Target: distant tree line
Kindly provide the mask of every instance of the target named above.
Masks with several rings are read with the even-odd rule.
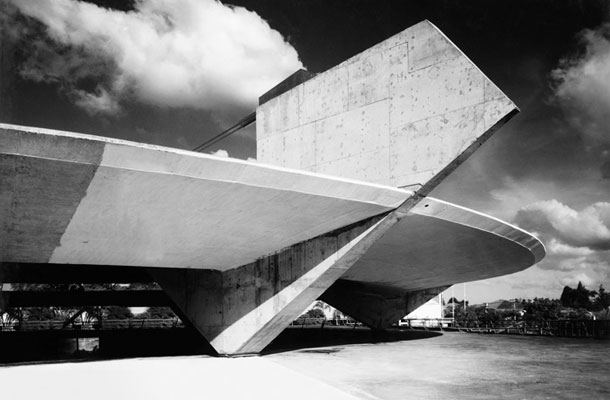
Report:
[[[65,321],[79,312],[75,322],[80,323],[98,323],[102,320],[128,319],[132,318],[143,319],[176,319],[176,315],[170,307],[150,307],[143,313],[134,315],[128,307],[111,305],[109,306],[71,307],[57,307],[53,306],[35,307],[8,307],[0,310],[0,326],[26,321]],[[98,284],[86,284],[72,283],[70,284],[13,284],[11,289],[25,291],[68,291],[131,290],[160,289],[156,283],[143,283],[121,284],[110,283]]]
[[[454,311],[449,306],[445,310],[445,317],[450,317],[454,314],[456,322],[465,325],[493,325],[507,320],[518,321],[530,321],[572,319],[588,319],[592,318],[605,319],[610,319],[610,295],[601,284],[597,291],[587,289],[580,281],[576,288],[564,287],[560,299],[539,298],[529,299],[518,299],[512,302],[512,309],[494,309],[483,306],[468,306],[454,298],[449,299],[448,304],[454,304]]]

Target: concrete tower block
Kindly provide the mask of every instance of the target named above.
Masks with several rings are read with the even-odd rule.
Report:
[[[456,169],[458,163],[451,164],[455,158],[484,141],[518,109],[442,32],[429,22],[425,21],[415,25],[294,88],[262,104],[257,111],[257,155],[260,162],[290,167],[399,187],[418,187],[429,181],[451,163],[450,170]]]

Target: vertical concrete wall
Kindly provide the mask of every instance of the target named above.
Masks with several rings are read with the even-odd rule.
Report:
[[[398,34],[260,106],[257,111],[257,158],[261,162],[400,187],[425,183],[485,133],[517,109],[515,105],[456,47],[430,22],[424,21]]]

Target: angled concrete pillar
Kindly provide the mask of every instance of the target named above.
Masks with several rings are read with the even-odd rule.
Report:
[[[184,269],[149,269],[151,273],[182,313],[201,334],[206,338],[219,354],[243,354],[260,352],[267,345],[360,258],[384,231],[395,222],[395,218],[386,216],[373,218],[353,226],[306,241],[242,267],[227,271]]]
[[[393,292],[386,287],[380,288],[370,284],[340,279],[321,296],[322,300],[375,330],[389,327],[398,320],[416,309],[449,287],[444,286],[409,292],[397,290]]]
[[[188,269],[149,269],[150,273],[168,295],[180,312],[209,342],[219,354],[228,355],[256,353],[263,349],[313,302],[317,299],[356,263],[382,237],[403,218],[423,199],[415,193],[395,210],[383,216],[378,216],[295,245],[241,267],[225,271]],[[422,293],[406,298],[406,309],[413,309],[424,303]],[[391,314],[389,312],[382,323],[371,322],[371,326],[386,327]],[[402,305],[394,307],[399,319],[402,315]],[[361,316],[366,322],[366,314]]]
[[[420,305],[452,281],[437,278],[427,261],[444,245],[437,239],[466,235],[466,241],[450,240],[461,261],[450,277],[487,277],[513,271],[512,260],[521,270],[540,259],[545,252],[536,238],[498,221],[428,198],[419,210],[413,208],[517,111],[516,106],[430,22],[422,22],[329,70],[266,101],[257,108],[257,144],[258,164],[81,135],[0,125],[0,175],[7,183],[0,190],[0,240],[0,262],[118,265],[148,268],[181,312],[221,355],[259,352],[322,293],[330,303],[379,329]],[[424,248],[420,258],[399,257],[408,237],[410,246]],[[390,248],[396,257],[381,268],[382,256]],[[416,287],[405,281],[403,270],[412,282],[424,270]],[[361,282],[365,287],[347,287],[346,280]],[[422,239],[408,235],[412,227],[417,234],[426,231]],[[383,292],[371,284],[385,284]],[[433,271],[446,272],[435,263]],[[439,223],[427,223],[425,218],[435,219]],[[403,292],[394,291],[402,283]]]
[[[240,268],[224,271],[153,272],[156,279],[192,323],[220,354],[259,352],[313,301],[325,292],[387,232],[517,111],[515,105],[433,25],[424,21],[289,90],[271,90],[275,97],[265,95],[257,111],[257,155],[260,162],[367,181],[383,185],[417,188],[417,192],[384,218],[371,220],[357,226],[300,243]],[[353,290],[339,284],[324,295],[330,303],[373,327],[383,328],[423,303],[443,289],[439,288],[383,295],[371,289]]]

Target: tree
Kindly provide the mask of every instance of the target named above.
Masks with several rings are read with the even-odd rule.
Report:
[[[178,317],[176,315],[170,307],[158,306],[148,307],[148,310],[143,313],[136,315],[135,318],[140,319],[174,319]]]
[[[543,320],[555,320],[560,318],[561,305],[559,301],[555,299],[541,298],[535,298],[532,302],[532,300],[523,301],[522,303],[525,314],[524,319],[536,321]]]
[[[325,314],[324,314],[323,310],[322,310],[318,308],[312,308],[305,313],[304,316],[308,318],[325,318]]]
[[[104,308],[104,319],[126,319],[133,318],[133,315],[129,309],[129,308],[122,306],[109,306]]]
[[[609,306],[610,308],[610,293],[607,292],[604,287],[600,284],[597,296],[594,301],[594,307],[598,310],[603,310],[608,309]]]
[[[477,315],[479,322],[484,325],[497,325],[501,320],[502,322],[502,317],[501,313],[497,312],[498,311],[492,309],[486,310],[484,309],[481,313]]]
[[[40,321],[57,320],[61,320],[61,319],[52,307],[26,307],[27,315],[27,320],[32,321]]]
[[[455,319],[460,325],[465,326],[470,326],[478,322],[478,317],[474,309],[470,308],[465,310],[461,308],[460,309],[456,309],[455,314]]]
[[[561,304],[565,307],[582,308],[589,309],[593,306],[591,298],[597,295],[596,291],[591,291],[585,288],[583,284],[579,281],[576,289],[572,289],[571,287],[567,286],[564,287],[560,300]]]

